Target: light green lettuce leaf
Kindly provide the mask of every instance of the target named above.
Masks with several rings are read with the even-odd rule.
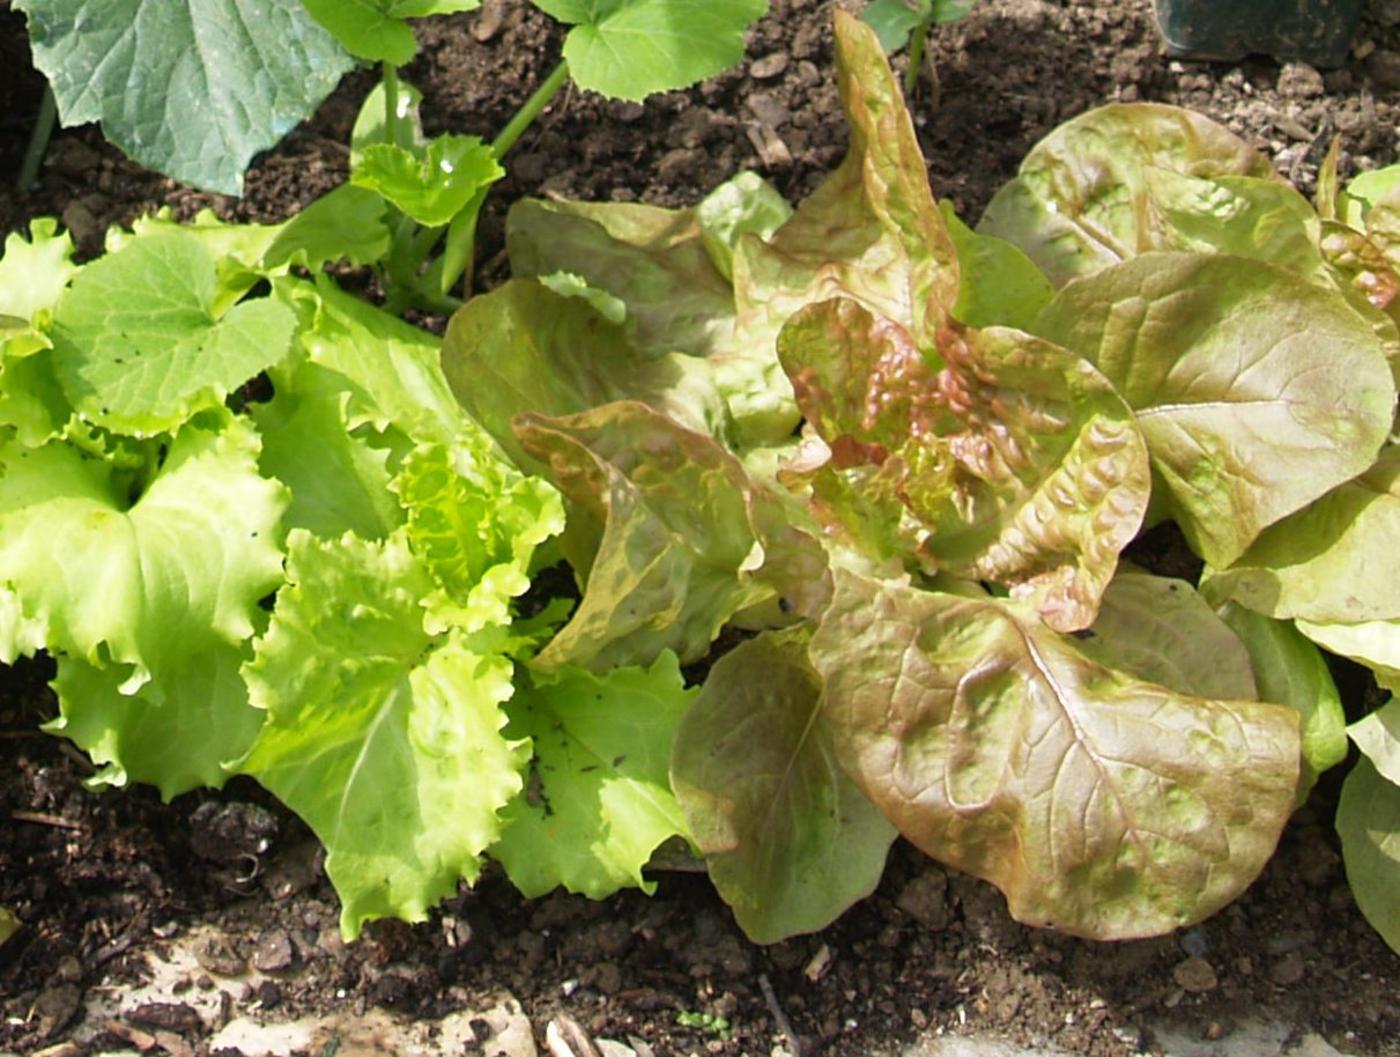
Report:
[[[415,151],[390,143],[372,143],[364,147],[351,174],[352,185],[377,193],[420,224],[429,227],[446,225],[485,189],[505,175],[490,147],[476,136],[440,135]]]
[[[810,480],[818,514],[851,545],[877,559],[917,557],[933,570],[1010,585],[1013,595],[1031,600],[1051,625],[1067,632],[1091,625],[1121,550],[1139,531],[1151,485],[1146,450],[1130,409],[1091,365],[1072,353],[1010,328],[939,331],[934,347],[922,348],[900,324],[873,315],[852,299],[813,304],[798,312],[781,331],[779,351],[810,429],[825,443],[825,454],[811,446],[788,470],[792,478]]]
[[[417,47],[412,29],[406,19],[473,10],[480,6],[480,0],[302,0],[308,12],[323,26],[333,34],[350,53],[361,59],[376,62],[387,62],[397,66],[407,64],[415,54]]]
[[[1334,625],[1359,624],[1400,619],[1400,550],[1392,544],[1400,535],[1400,448],[1388,444],[1370,468],[1266,530],[1234,564],[1209,574],[1201,587],[1215,600],[1233,599],[1251,609],[1273,617]]]
[[[563,53],[573,79],[582,88],[614,98],[640,100],[654,93],[687,87],[737,64],[743,56],[745,29],[768,10],[767,0],[531,0],[537,8],[573,27],[566,36]]]
[[[52,309],[79,268],[71,259],[75,248],[68,232],[57,234],[57,221],[49,217],[39,217],[29,221],[29,238],[16,231],[6,235],[3,253],[0,257],[0,315],[12,316],[27,322],[33,321],[44,309]]]
[[[165,800],[194,788],[221,788],[230,773],[224,765],[246,754],[264,722],[265,713],[251,706],[239,667],[252,656],[249,643],[233,646],[203,632],[200,627],[187,625],[178,632],[183,650],[158,668],[154,679],[133,692],[122,689],[122,667],[96,667],[73,656],[60,657],[54,687],[59,699],[60,717],[45,726],[46,731],[68,738],[85,751],[100,769],[88,784],[119,786],[138,781],[156,786]]]
[[[173,429],[198,410],[220,404],[230,391],[279,360],[289,352],[296,318],[284,305],[271,298],[248,299],[220,313],[215,306],[218,283],[214,258],[198,237],[174,232],[139,239],[83,268],[59,303],[52,328],[54,372],[72,406],[90,421],[118,431],[148,436]]]
[[[1216,567],[1235,562],[1263,531],[1369,467],[1390,431],[1396,396],[1390,366],[1369,325],[1337,293],[1319,289],[1293,274],[1259,262],[1225,255],[1144,254],[1064,287],[1035,323],[1035,332],[1085,357],[1102,371],[1136,412],[1158,476],[1169,494],[1171,512],[1198,553]]]
[[[347,183],[335,188],[298,211],[292,218],[274,229],[274,235],[257,264],[262,274],[281,275],[294,265],[314,272],[327,263],[344,260],[355,267],[378,263],[388,254],[390,243],[386,204],[379,195]]]
[[[958,254],[961,283],[952,314],[960,321],[973,327],[1007,326],[1028,331],[1039,312],[1054,296],[1054,287],[1029,257],[1011,242],[971,231],[956,215],[951,202],[944,200],[939,206]]]
[[[28,354],[18,357],[10,355],[13,343],[5,348],[5,355],[0,372],[0,425],[14,428],[14,436],[19,443],[29,447],[37,447],[61,435],[75,414],[55,374],[52,353],[46,349],[28,350]]]
[[[1400,786],[1400,698],[1392,697],[1385,705],[1349,726],[1346,731],[1383,778]]]
[[[251,405],[250,411],[264,440],[259,464],[264,474],[282,481],[290,490],[291,502],[284,519],[287,528],[300,527],[329,540],[352,531],[365,540],[381,540],[404,522],[404,513],[389,487],[392,476],[386,465],[390,452],[369,442],[374,433],[368,426],[353,431],[349,428],[347,408],[351,395],[336,384],[340,376],[309,362],[301,366],[288,384],[279,386],[271,402]]]
[[[1343,784],[1336,819],[1348,881],[1358,906],[1370,923],[1394,951],[1400,954],[1400,886],[1395,882],[1400,875],[1400,786],[1383,777],[1367,758],[1361,758]]]
[[[243,193],[243,170],[255,154],[274,145],[328,95],[354,60],[312,19],[299,0],[184,0],[176,5],[164,0],[18,0],[15,6],[26,13],[35,63],[51,82],[64,126],[100,121],[107,138],[141,164],[203,189],[229,194]]]
[[[1271,619],[1230,601],[1218,609],[1220,617],[1235,633],[1247,648],[1260,700],[1295,708],[1300,714],[1303,763],[1297,801],[1301,805],[1321,773],[1341,763],[1347,754],[1346,721],[1341,699],[1327,663],[1315,645],[1293,623]]]
[[[378,543],[349,536],[322,541],[299,529],[288,535],[287,585],[280,590],[268,632],[256,641],[254,659],[243,669],[253,704],[267,711],[266,725],[237,769],[256,778],[309,824],[327,849],[326,869],[342,900],[341,932],[354,939],[367,919],[390,916],[422,921],[431,905],[479,875],[481,854],[499,835],[498,811],[524,787],[519,773],[529,754],[525,746],[501,735],[506,719],[500,705],[511,696],[512,661],[502,654],[477,649],[470,638],[457,634],[434,637],[424,629],[422,602],[437,586],[399,532]]]
[[[190,628],[214,641],[237,646],[253,635],[258,602],[282,580],[279,520],[287,501],[285,489],[257,472],[258,439],[251,429],[220,410],[185,425],[170,442],[140,494],[132,501],[133,477],[106,459],[93,459],[72,440],[30,449],[12,442],[0,447],[0,583],[19,595],[26,618],[45,626],[45,646],[98,666],[122,666],[121,689],[128,694],[172,666],[184,664]],[[0,656],[12,657],[23,648],[6,628],[0,636]]]
[[[289,281],[278,287],[279,297],[295,307],[304,320],[299,333],[300,344],[310,361],[338,374],[351,397],[347,409],[347,425],[354,430],[368,423],[381,432],[393,428],[414,441],[452,445],[467,419],[445,378],[440,360],[440,340],[430,332],[414,326],[344,291],[323,276],[313,284]]]
[[[420,445],[408,454],[392,485],[407,515],[407,539],[439,587],[424,600],[429,630],[440,631],[455,626],[468,633],[510,622],[510,601],[528,591],[530,565],[538,546],[564,530],[565,518],[561,495],[543,479],[525,476],[508,464],[490,437],[478,428],[466,429],[451,450],[438,445]]]
[[[579,576],[586,578],[584,597],[570,622],[540,654],[535,663],[550,670],[569,663],[599,672],[618,665],[648,665],[665,650],[674,650],[685,664],[701,658],[724,624],[739,611],[770,599],[785,598],[793,610],[809,616],[819,612],[827,593],[826,559],[818,542],[791,524],[779,501],[754,484],[737,460],[710,437],[690,431],[642,404],[619,402],[566,418],[523,415],[516,422],[523,444],[563,492],[569,504],[569,523],[561,546]]]
[[[1077,636],[1079,651],[1102,665],[1179,692],[1205,698],[1247,700],[1259,699],[1249,654],[1243,642],[1187,581],[1121,569],[1105,591],[1098,617],[1090,630]]]
[[[695,217],[705,246],[715,266],[726,279],[732,279],[734,251],[743,235],[751,234],[762,240],[770,238],[793,214],[793,209],[779,191],[755,172],[744,171],[718,186],[695,206]]]
[[[896,831],[838,765],[833,730],[821,707],[821,681],[806,658],[806,631],[769,632],[739,645],[716,663],[676,734],[671,762],[671,782],[697,845],[705,856],[711,878],[750,939],[763,944],[823,928],[877,886]]]
[[[674,351],[703,358],[732,348],[734,341],[734,293],[731,285],[719,271],[708,252],[695,209],[673,210],[637,203],[603,203],[526,199],[515,202],[507,216],[507,243],[514,276],[543,276],[559,271],[572,272],[619,299],[627,309],[623,328],[631,344],[643,358],[653,359]]]
[[[1373,620],[1354,624],[1322,623],[1299,618],[1295,623],[1299,632],[1328,651],[1355,661],[1370,668],[1380,686],[1394,693],[1400,693],[1400,620]]]
[[[1268,861],[1293,806],[1299,766],[1298,713],[1269,703],[1198,699],[1090,661],[1070,637],[1057,635],[1021,603],[927,592],[838,570],[834,597],[810,645],[810,655],[825,684],[825,705],[841,764],[905,836],[933,857],[998,885],[1017,920],[1094,938],[1126,938],[1160,934],[1205,918],[1242,893]]]
[[[665,653],[648,668],[617,668],[599,675],[575,668],[562,668],[550,675],[533,674],[507,705],[509,737],[529,738],[534,751],[526,794],[513,800],[502,813],[504,831],[490,853],[503,864],[512,882],[528,898],[537,898],[560,886],[599,900],[624,887],[638,887],[649,893],[656,887],[642,872],[655,849],[670,838],[686,835],[684,818],[669,787],[667,761],[679,722],[696,691],[686,689],[674,654]]]
[[[1023,158],[1017,175],[996,194],[977,226],[979,232],[1008,240],[1023,249],[1056,286],[1152,250],[1194,250],[1169,214],[1169,206],[1200,216],[1208,229],[1238,231],[1256,224],[1252,202],[1235,200],[1215,182],[1224,177],[1250,177],[1282,184],[1267,159],[1231,132],[1205,117],[1183,109],[1154,103],[1112,104],[1089,112],[1057,127]],[[1192,178],[1198,202],[1190,209],[1178,183],[1169,203],[1158,202],[1156,191],[1171,174]]]

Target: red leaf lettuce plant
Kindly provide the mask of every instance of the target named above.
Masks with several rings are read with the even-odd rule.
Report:
[[[443,342],[338,289],[320,270],[331,259],[386,267],[403,245],[425,247],[471,211],[473,148],[417,142],[408,90],[386,82],[357,125],[355,181],[275,228],[145,219],[81,268],[50,222],[9,240],[1,264],[0,657],[46,649],[59,659],[60,732],[105,764],[99,782],[153,781],[167,796],[246,773],[307,820],[326,846],[348,936],[374,916],[418,918],[490,857],[530,896],[560,886],[597,897],[636,884],[659,845],[688,839],[748,934],[762,943],[821,927],[874,888],[895,835],[1000,887],[1018,919],[1104,939],[1156,934],[1202,919],[1238,895],[1261,870],[1298,798],[1347,751],[1345,718],[1315,640],[1397,677],[1390,644],[1393,375],[1389,198],[1362,183],[1309,207],[1243,143],[1201,118],[1169,107],[1114,106],[1071,121],[1034,150],[973,233],[934,200],[903,99],[871,29],[837,13],[837,69],[852,142],[846,161],[795,211],[755,176],[739,175],[690,210],[526,199],[511,209],[507,237],[515,278],[457,311]],[[1395,728],[1390,704],[1349,728],[1368,759],[1349,779],[1339,822],[1358,899],[1395,945]],[[1201,585],[1144,573],[1120,558],[1145,523],[1171,518],[1208,565]],[[524,602],[534,574],[564,559],[580,585],[578,604]],[[686,687],[680,666],[712,659],[703,687]],[[239,388],[261,374],[276,395],[249,403]],[[721,657],[714,642],[726,626],[747,637]],[[568,62],[587,68],[589,33]]]

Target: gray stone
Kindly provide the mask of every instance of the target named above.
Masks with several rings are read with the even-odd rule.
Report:
[[[1025,1047],[1001,1040],[975,1037],[943,1036],[922,1039],[901,1051],[900,1057],[1068,1057],[1067,1051],[1052,1048],[1048,1049]]]

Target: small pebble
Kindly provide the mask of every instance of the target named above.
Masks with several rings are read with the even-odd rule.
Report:
[[[1178,986],[1191,993],[1204,993],[1214,990],[1218,985],[1218,977],[1212,965],[1203,958],[1194,955],[1178,963],[1173,970],[1172,975]]]
[[[752,77],[759,80],[771,79],[780,75],[785,71],[790,61],[787,52],[779,51],[762,57],[754,61],[750,66],[749,72]]]

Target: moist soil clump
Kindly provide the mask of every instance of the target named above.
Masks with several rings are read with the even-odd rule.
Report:
[[[344,946],[316,842],[302,824],[248,781],[163,804],[149,789],[89,792],[90,764],[67,744],[36,730],[56,712],[43,659],[9,668],[0,679],[0,900],[25,926],[0,952],[0,1050],[28,1053],[63,1044],[85,998],[143,975],[181,939],[199,935],[198,964],[163,1001],[118,1011],[99,1035],[63,1054],[118,1047],[200,1054],[221,1019],[384,1009],[431,1019],[511,993],[536,1029],[563,1012],[594,1036],[631,1041],[638,1054],[770,1054],[778,1047],[844,1057],[884,1054],[939,1033],[979,1032],[1100,1057],[1151,1051],[1161,1025],[1176,1018],[1193,1038],[1228,1041],[1245,1016],[1262,1013],[1324,1036],[1343,1053],[1400,1056],[1400,962],[1358,914],[1347,887],[1330,822],[1338,781],[1328,775],[1290,825],[1275,860],[1241,901],[1200,926],[1175,936],[1114,944],[1094,944],[1013,923],[998,892],[897,843],[880,889],[826,931],[764,948],[747,943],[702,875],[660,871],[655,897],[629,892],[598,903],[563,894],[527,903],[493,872],[415,926],[377,922],[358,945]],[[1395,161],[1400,98],[1400,4],[1372,3],[1347,66],[1330,72],[1258,58],[1230,65],[1169,60],[1152,29],[1150,1],[982,0],[971,17],[937,32],[912,110],[935,190],[973,220],[1035,142],[1058,123],[1108,100],[1158,100],[1196,108],[1242,135],[1308,194],[1331,139],[1340,135],[1343,176]],[[695,88],[631,105],[571,91],[518,144],[483,216],[474,285],[485,290],[506,277],[504,205],[525,194],[686,205],[741,169],[758,170],[794,202],[809,193],[843,156],[847,140],[831,71],[830,1],[774,0],[738,69]],[[165,206],[184,219],[207,207],[229,220],[278,221],[346,179],[348,132],[373,76],[353,73],[312,119],[253,165],[241,200],[194,191],[129,163],[91,127],[58,131],[35,188],[11,191],[43,84],[29,64],[22,18],[1,2],[0,223],[9,232],[37,215],[59,215],[87,255],[99,252],[105,228]],[[487,0],[479,12],[428,21],[407,79],[423,90],[426,130],[494,135],[559,55],[561,31],[523,0]],[[1181,550],[1161,534],[1140,545],[1133,558],[1168,571]],[[218,993],[222,1012],[213,1018],[194,1012],[191,994]],[[1359,709],[1371,687],[1347,671],[1343,688]],[[497,1030],[481,1020],[479,1053]]]

